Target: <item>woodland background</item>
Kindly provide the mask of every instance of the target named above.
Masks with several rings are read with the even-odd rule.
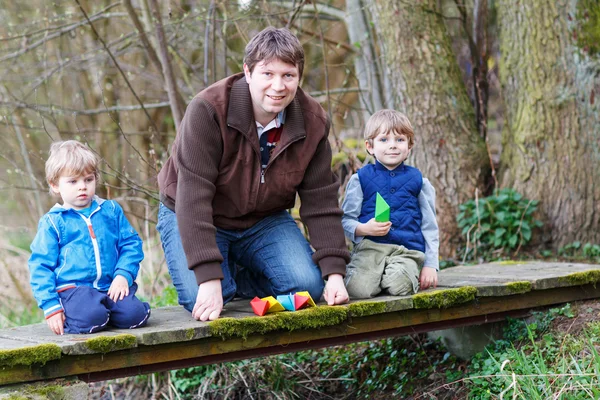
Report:
[[[0,142],[1,229],[0,252],[33,236],[38,218],[57,200],[48,195],[42,169],[51,141],[74,138],[85,142],[104,159],[100,195],[121,200],[149,247],[147,271],[159,272],[161,263],[154,230],[157,202],[156,174],[165,160],[188,101],[205,86],[241,69],[244,46],[250,37],[267,25],[286,26],[299,35],[306,51],[306,70],[301,86],[322,102],[334,122],[331,138],[335,154],[333,166],[342,181],[365,161],[360,132],[367,117],[379,108],[396,108],[408,114],[416,129],[417,143],[409,162],[421,169],[436,187],[442,258],[455,258],[462,242],[457,220],[460,205],[473,198],[486,196],[501,188],[512,188],[528,199],[539,202],[537,215],[544,225],[533,241],[553,249],[573,242],[600,243],[600,179],[599,109],[595,97],[599,82],[600,6],[593,0],[547,0],[516,2],[507,0],[333,1],[176,1],[140,0],[104,1],[68,0],[48,2],[32,0],[22,4],[5,1],[0,10]]]
[[[58,199],[50,196],[44,178],[44,164],[51,141],[75,138],[88,144],[102,159],[102,180],[97,194],[120,201],[144,241],[145,257],[140,274],[140,294],[149,300],[163,294],[170,283],[155,226],[158,201],[156,175],[167,156],[187,103],[197,92],[229,74],[241,71],[244,45],[256,33],[268,25],[288,27],[299,36],[307,53],[302,88],[320,101],[333,120],[331,138],[334,155],[333,166],[341,181],[340,200],[347,177],[369,159],[363,149],[361,132],[368,115],[381,108],[394,108],[405,112],[413,122],[417,139],[409,163],[421,169],[437,190],[437,209],[440,228],[442,265],[518,256],[528,250],[531,258],[588,246],[588,254],[600,256],[600,109],[595,97],[600,88],[600,6],[596,0],[333,0],[329,1],[289,0],[256,1],[198,0],[34,0],[14,2],[3,0],[0,9],[0,286],[0,324],[11,325],[24,308],[39,319],[29,291],[27,266],[28,248],[39,219]],[[493,195],[497,205],[507,201],[504,194],[521,202],[510,219],[481,200]],[[497,221],[487,224],[482,206]],[[498,225],[508,219],[510,227]],[[485,248],[485,233],[491,235]]]

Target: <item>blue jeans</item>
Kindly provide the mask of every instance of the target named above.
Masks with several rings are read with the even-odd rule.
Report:
[[[227,230],[217,228],[216,239],[218,247],[224,259],[221,265],[224,277],[221,282],[224,303],[228,302],[236,296],[247,298],[273,296],[307,290],[315,301],[319,301],[325,285],[319,268],[312,260],[312,250],[291,216],[287,212],[283,211],[265,218],[247,230]],[[181,241],[175,213],[161,203],[159,207],[157,229],[160,235],[167,264],[173,283],[178,293],[179,304],[191,312],[194,306],[198,291],[198,286],[194,272],[188,269],[188,265]]]

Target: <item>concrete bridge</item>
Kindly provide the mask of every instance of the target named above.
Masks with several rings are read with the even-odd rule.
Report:
[[[0,398],[8,398],[15,393],[39,393],[37,399],[54,390],[60,390],[64,399],[82,399],[87,395],[87,382],[275,354],[456,327],[476,325],[503,320],[507,317],[524,317],[534,308],[587,299],[600,298],[600,265],[548,262],[504,262],[449,268],[439,273],[440,286],[411,296],[397,297],[380,297],[367,301],[355,301],[347,305],[331,307],[323,305],[294,312],[282,312],[260,317],[254,315],[247,300],[235,301],[227,305],[219,320],[207,323],[195,321],[182,307],[169,307],[154,309],[147,327],[133,330],[108,330],[97,334],[55,336],[47,327],[45,323],[0,330]]]

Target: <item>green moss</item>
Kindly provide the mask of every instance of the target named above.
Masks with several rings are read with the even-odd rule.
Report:
[[[532,283],[528,281],[515,281],[517,282],[512,282],[508,283],[505,285],[510,293],[513,294],[520,294],[530,292],[532,289]]]
[[[594,284],[600,282],[600,270],[592,270],[590,271],[578,272],[567,275],[559,278],[559,282],[563,283],[567,283],[573,286],[579,285]]]
[[[27,347],[10,350],[4,350],[0,351],[0,367],[12,367],[16,365],[21,365],[44,364],[49,361],[59,359],[61,356],[61,350],[59,346],[54,344],[44,344],[39,346]]]
[[[526,262],[520,261],[506,260],[504,261],[500,261],[495,263],[495,264],[502,265],[511,265],[526,264]]]
[[[477,288],[470,286],[466,286],[461,288],[440,290],[429,292],[416,294],[412,296],[415,309],[447,308],[474,300],[477,292]]]
[[[260,317],[236,318],[221,318],[209,323],[210,332],[212,336],[219,336],[224,339],[234,337],[239,337],[246,338],[253,334],[263,334],[274,331],[281,330],[292,331],[306,329],[316,329],[339,324],[346,320],[348,316],[348,308],[340,306],[319,306],[293,312],[281,312]]]
[[[26,395],[30,395],[35,396],[32,398],[36,398],[39,396],[44,399],[63,399],[65,394],[65,388],[59,385],[51,385],[31,386],[27,385],[23,391]]]
[[[47,383],[39,382],[35,384],[30,384],[17,387],[19,393],[14,393],[6,397],[2,397],[3,399],[10,400],[16,400],[51,399],[57,400],[65,398],[65,389],[63,385],[69,385],[69,381],[59,379],[58,381],[54,381],[51,383]],[[61,382],[61,384],[56,384],[56,382]]]
[[[386,303],[384,302],[364,301],[362,302],[353,303],[348,306],[348,308],[351,316],[358,317],[380,314],[384,313],[386,309]]]
[[[188,328],[185,333],[186,339],[190,340],[194,337],[195,331],[195,329],[193,328]]]
[[[600,5],[597,0],[579,0],[577,4],[577,14],[576,12],[577,27],[574,35],[576,38],[577,46],[586,52],[591,56],[597,55],[600,51]]]
[[[106,353],[120,350],[133,348],[136,347],[137,341],[136,336],[129,334],[120,334],[122,335],[110,336],[101,336],[89,339],[84,344],[91,350],[98,353]]]

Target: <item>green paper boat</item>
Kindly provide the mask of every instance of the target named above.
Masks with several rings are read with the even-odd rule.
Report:
[[[376,197],[375,218],[376,222],[388,222],[390,219],[390,208],[388,204],[378,192]]]

